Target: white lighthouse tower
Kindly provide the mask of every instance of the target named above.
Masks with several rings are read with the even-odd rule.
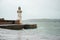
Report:
[[[17,14],[18,12],[18,21],[20,25],[22,22],[22,12],[21,7],[18,7]]]

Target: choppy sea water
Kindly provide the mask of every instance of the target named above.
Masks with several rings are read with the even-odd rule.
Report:
[[[0,40],[60,40],[60,22],[24,22],[22,23],[33,24],[37,24],[37,28],[35,29],[28,29],[16,30],[12,30],[4,29],[0,28]]]

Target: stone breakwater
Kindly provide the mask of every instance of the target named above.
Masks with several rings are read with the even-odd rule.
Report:
[[[32,29],[37,28],[37,25],[35,24],[0,24],[0,28],[10,29],[15,30],[20,30],[24,28],[25,29]]]

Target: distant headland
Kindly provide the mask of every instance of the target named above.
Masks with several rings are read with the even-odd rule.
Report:
[[[37,22],[39,21],[40,22],[60,22],[60,19],[30,19],[26,20],[22,20],[25,21]]]

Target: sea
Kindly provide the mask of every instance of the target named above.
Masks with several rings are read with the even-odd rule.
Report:
[[[54,21],[50,22],[52,21],[48,22],[43,21],[45,22],[41,21],[43,22],[40,21],[34,22],[29,21],[31,22],[23,22],[23,24],[37,24],[37,28],[33,29],[28,29],[16,30],[4,29],[0,28],[0,40],[60,40],[60,22],[52,22]]]

